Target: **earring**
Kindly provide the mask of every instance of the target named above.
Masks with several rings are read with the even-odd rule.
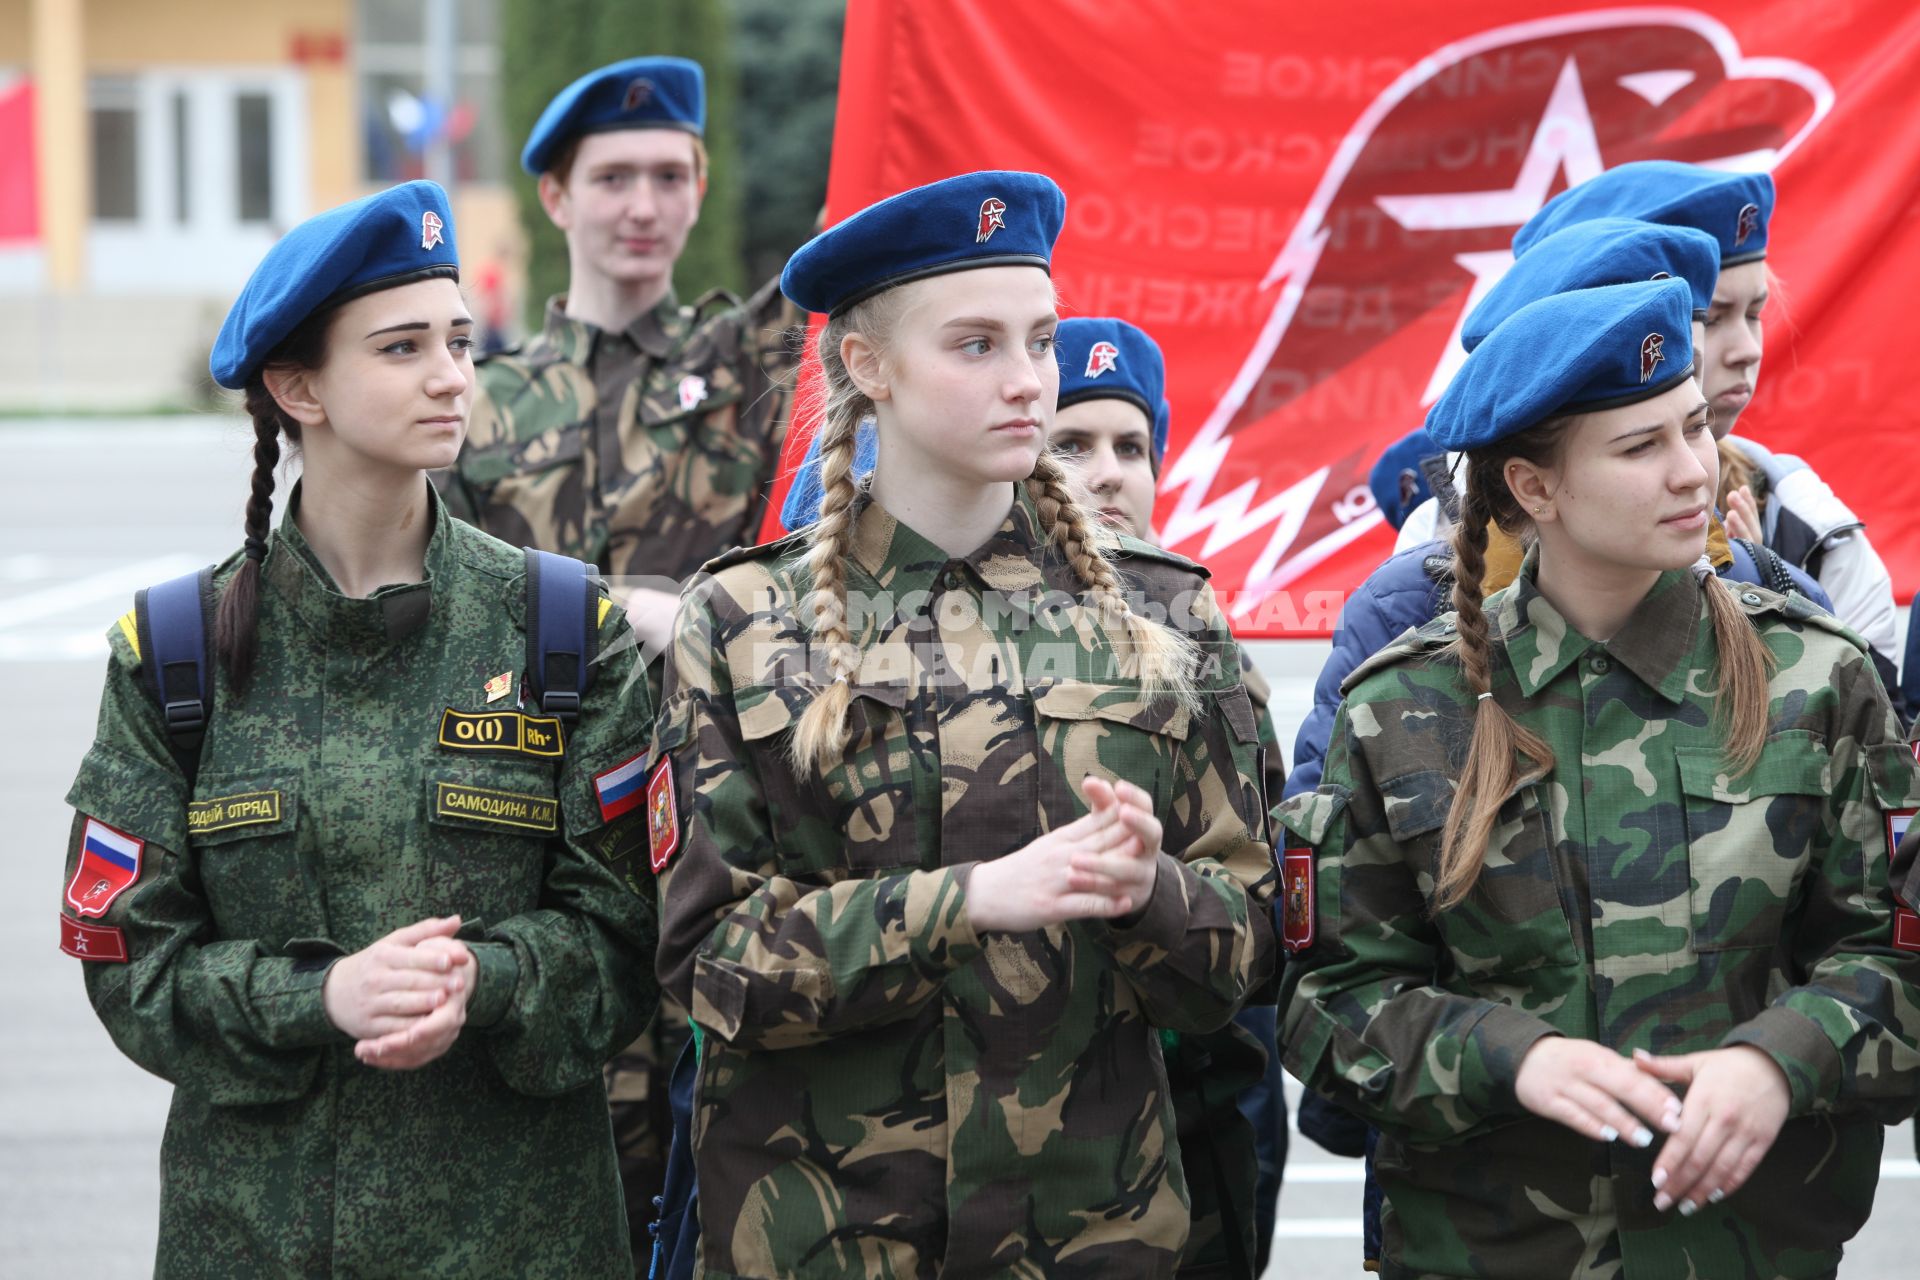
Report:
[[[1544,513],[1545,507],[1536,507],[1532,509],[1536,515]]]

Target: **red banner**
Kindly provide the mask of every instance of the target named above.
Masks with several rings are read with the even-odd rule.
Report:
[[[1781,283],[1767,317],[1764,375],[1738,433],[1806,459],[1866,521],[1904,599],[1920,584],[1920,467],[1912,465],[1916,399],[1903,391],[1908,288],[1920,281],[1920,182],[1920,10],[1904,0],[1723,0],[1683,7],[1613,8],[1502,0],[1453,7],[1399,0],[1279,7],[1262,0],[1055,0],[1043,7],[936,0],[853,0],[849,8],[828,206],[836,218],[909,186],[975,168],[1032,168],[1056,177],[1069,199],[1055,270],[1065,314],[1116,314],[1147,328],[1167,351],[1174,440],[1156,515],[1165,544],[1210,566],[1243,636],[1324,634],[1346,592],[1389,553],[1392,539],[1364,484],[1380,449],[1416,424],[1460,360],[1456,329],[1471,302],[1505,270],[1512,231],[1555,193],[1614,164],[1651,157],[1774,171],[1780,193],[1768,258]]]
[[[0,77],[0,244],[38,241],[37,178],[35,155],[33,84],[28,79]]]

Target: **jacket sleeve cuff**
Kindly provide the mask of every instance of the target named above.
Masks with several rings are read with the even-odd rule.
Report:
[[[905,905],[905,930],[910,941],[912,961],[925,973],[946,972],[971,961],[982,952],[981,943],[966,906],[967,893],[975,863],[962,863],[933,872],[908,872]]]
[[[272,1048],[284,1050],[307,1049],[348,1042],[349,1037],[332,1023],[325,1007],[324,986],[337,955],[310,954],[293,957],[277,957],[261,961],[256,967],[254,998],[267,1026],[266,1038]]]
[[[466,942],[476,961],[476,990],[469,996],[468,1021],[474,1027],[484,1029],[495,1026],[504,1018],[512,1003],[520,977],[520,967],[512,945],[504,942]]]
[[[1727,1034],[1721,1046],[1750,1045],[1766,1053],[1786,1075],[1791,1094],[1790,1117],[1802,1116],[1837,1098],[1842,1068],[1839,1053],[1820,1026],[1804,1014],[1779,1005],[1765,1009]]]
[[[1182,862],[1163,851],[1158,856],[1154,888],[1145,906],[1129,919],[1100,922],[1106,931],[1110,946],[1115,949],[1143,945],[1148,949],[1141,955],[1152,958],[1164,957],[1178,949],[1187,931],[1189,914],[1185,888],[1180,878],[1188,872]]]
[[[1462,1089],[1474,1107],[1484,1115],[1511,1114],[1522,1110],[1515,1093],[1520,1062],[1539,1040],[1561,1034],[1547,1022],[1527,1012],[1506,1005],[1494,1004],[1476,1022],[1467,1037],[1465,1060],[1460,1064]]]

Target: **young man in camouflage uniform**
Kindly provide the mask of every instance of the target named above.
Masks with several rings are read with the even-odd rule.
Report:
[[[567,235],[569,292],[548,302],[544,330],[519,350],[483,360],[472,428],[455,469],[439,476],[450,510],[504,540],[585,559],[610,578],[648,655],[663,649],[677,605],[677,587],[711,556],[756,541],[769,483],[780,456],[798,337],[786,328],[797,321],[772,281],[744,305],[718,292],[683,307],[673,291],[673,268],[699,215],[706,179],[704,75],[697,64],[677,58],[635,58],[593,71],[556,96],[536,125],[521,156],[551,220]],[[636,1246],[641,1247],[663,1175],[666,1143],[665,1078],[685,1034],[684,1012],[664,1004],[658,1022],[609,1067],[609,1085]]]
[[[1705,400],[1693,379],[1687,285],[1666,279],[1582,290],[1534,301],[1493,330],[1434,407],[1426,426],[1443,447],[1467,452],[1451,613],[1387,647],[1350,677],[1318,788],[1286,800],[1273,816],[1284,829],[1285,1054],[1289,1071],[1380,1129],[1377,1168],[1387,1198],[1381,1272],[1392,1277],[1830,1277],[1872,1203],[1886,1124],[1906,1118],[1920,1098],[1920,933],[1913,843],[1894,847],[1920,796],[1920,778],[1862,641],[1805,601],[1717,578],[1703,554],[1718,465]],[[1536,539],[1513,585],[1481,601],[1488,523]]]

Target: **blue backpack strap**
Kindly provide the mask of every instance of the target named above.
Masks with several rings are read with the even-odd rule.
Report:
[[[139,591],[135,603],[136,626],[141,645],[143,680],[161,710],[170,748],[191,783],[196,772],[200,748],[211,712],[209,627],[206,622],[212,610],[212,566]]]
[[[526,630],[528,645],[527,685],[542,714],[558,718],[569,729],[577,722],[582,698],[591,684],[595,656],[597,593],[593,590],[587,566],[579,560],[524,547],[526,571]]]

